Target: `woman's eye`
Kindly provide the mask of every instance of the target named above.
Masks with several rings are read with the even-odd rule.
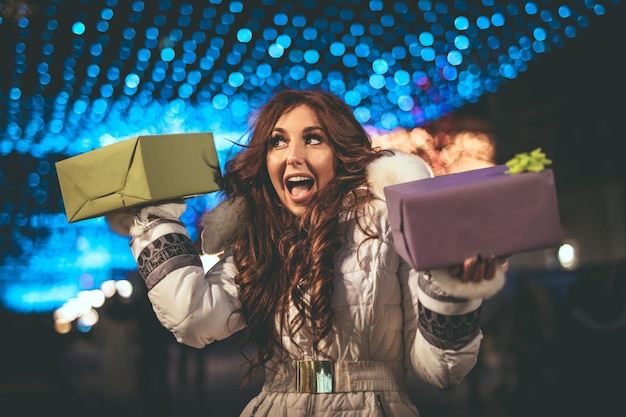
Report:
[[[274,147],[280,147],[285,145],[286,143],[286,141],[284,137],[280,135],[275,135],[271,137],[270,142],[271,146]]]
[[[307,134],[305,138],[305,143],[311,145],[316,145],[322,143],[323,139],[321,135],[315,134]]]

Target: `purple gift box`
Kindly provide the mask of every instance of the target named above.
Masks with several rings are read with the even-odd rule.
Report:
[[[553,170],[546,169],[540,172],[526,172],[512,175],[504,173],[508,170],[506,164],[451,174],[389,186],[384,188],[389,214],[389,218],[397,251],[414,269],[423,270],[446,267],[462,263],[465,259],[480,254],[501,256],[558,246],[563,242]]]

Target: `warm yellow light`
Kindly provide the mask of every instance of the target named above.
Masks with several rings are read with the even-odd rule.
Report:
[[[116,289],[119,295],[123,298],[130,298],[132,295],[133,291],[133,287],[131,282],[127,280],[120,280],[115,282]]]
[[[115,294],[116,290],[116,282],[113,280],[107,280],[102,283],[100,288],[105,297],[108,298],[112,297]]]
[[[96,310],[92,309],[77,319],[78,323],[83,326],[90,327],[94,326],[99,320],[99,316]]]
[[[54,324],[54,328],[57,333],[61,334],[65,334],[69,333],[72,327],[71,322],[61,321],[55,321]]]
[[[559,247],[557,255],[559,263],[563,268],[568,269],[574,269],[578,263],[578,259],[575,246],[570,243],[565,243]]]

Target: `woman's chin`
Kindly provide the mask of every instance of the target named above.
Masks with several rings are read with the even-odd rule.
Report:
[[[297,216],[303,215],[307,208],[307,205],[311,198],[306,199],[288,199],[285,205],[288,210],[293,214]]]

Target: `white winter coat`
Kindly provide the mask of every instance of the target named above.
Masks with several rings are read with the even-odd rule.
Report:
[[[505,276],[501,270],[495,280],[478,283],[461,283],[441,271],[431,274],[414,271],[395,251],[382,190],[385,185],[431,176],[431,172],[420,158],[399,153],[395,156],[379,158],[369,169],[370,187],[378,198],[367,209],[371,224],[381,230],[380,239],[366,241],[352,219],[344,219],[349,231],[338,256],[332,301],[335,338],[326,350],[332,359],[343,362],[380,361],[400,366],[403,381],[405,372],[412,372],[435,386],[444,387],[459,383],[475,365],[482,336],[478,327],[479,309],[483,298],[499,291]],[[205,275],[199,256],[195,254],[182,223],[164,220],[157,221],[133,240],[131,246],[149,290],[149,298],[160,321],[181,343],[200,348],[215,341],[226,338],[245,327],[243,319],[236,312],[240,306],[237,286],[234,280],[237,270],[227,246],[232,229],[241,226],[236,213],[241,207],[224,202],[205,218],[204,249],[208,250],[227,249],[220,261]],[[418,416],[418,411],[404,390],[368,390],[366,383],[360,391],[323,394],[280,392],[291,383],[267,370],[265,388],[243,410],[241,417],[335,417],[399,417]],[[282,337],[291,360],[317,359],[303,330],[296,338],[304,352],[295,348],[289,337]],[[467,325],[454,329],[449,316],[464,316]],[[429,311],[429,320],[419,318],[420,312]],[[368,378],[377,379],[375,372]]]

